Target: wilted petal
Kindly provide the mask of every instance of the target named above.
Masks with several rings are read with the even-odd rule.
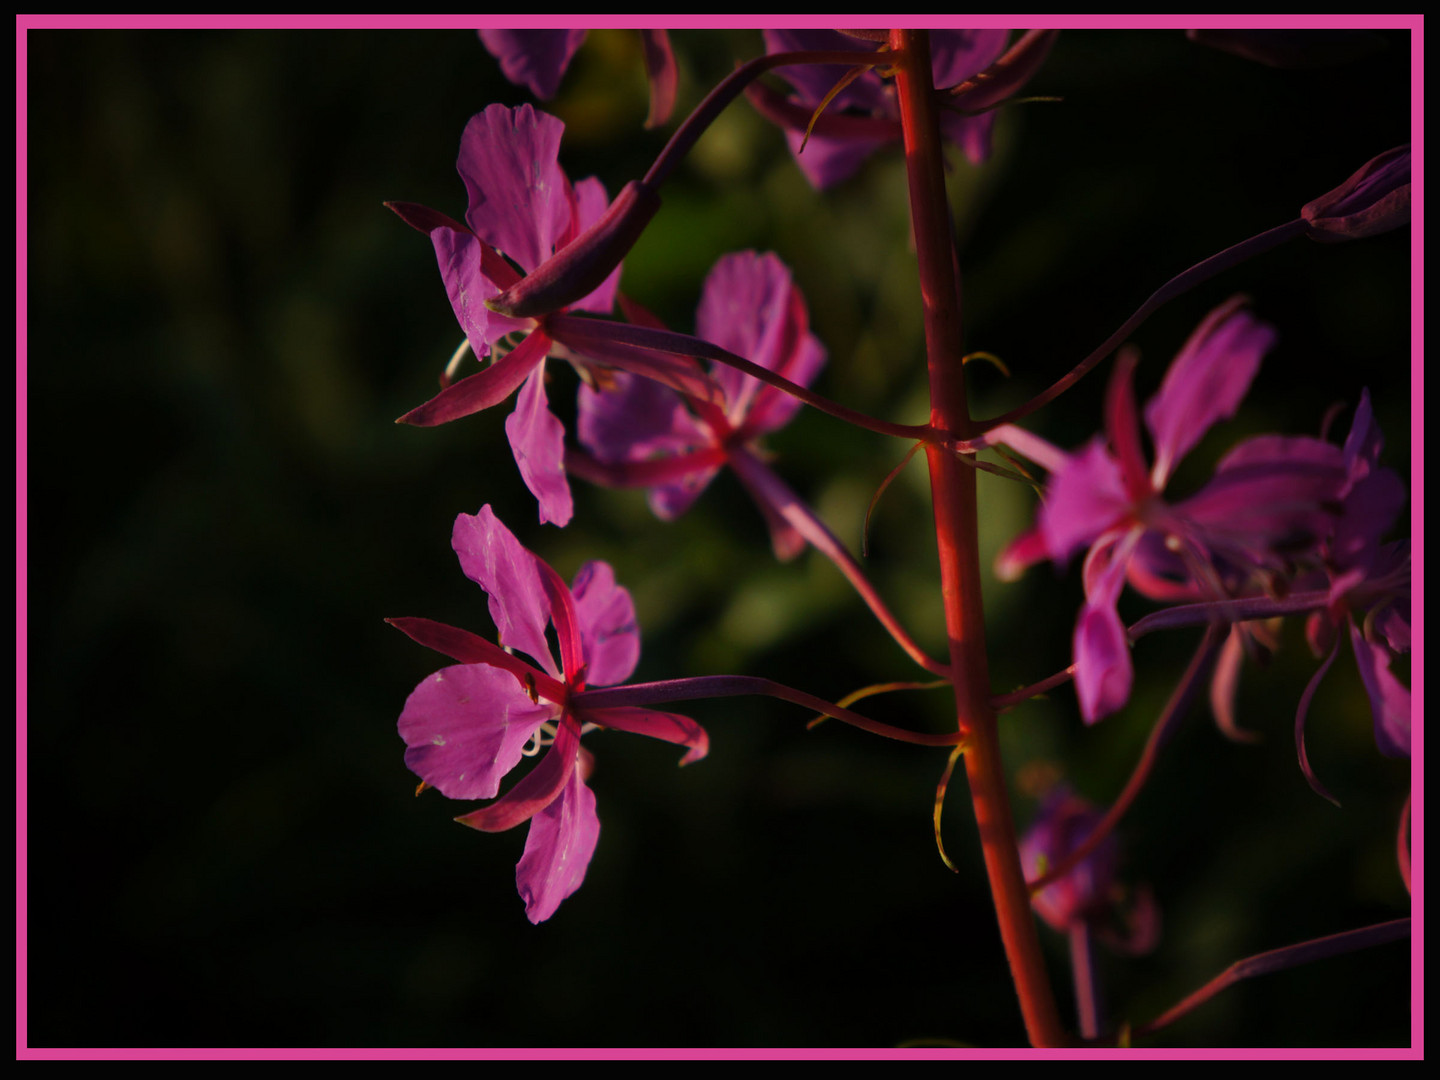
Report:
[[[583,649],[586,685],[609,686],[623,682],[633,673],[640,651],[639,634],[633,601],[628,590],[616,584],[613,570],[607,562],[589,561],[580,568],[571,587]]]
[[[447,667],[424,680],[408,698],[399,720],[399,731],[407,746],[405,764],[432,787],[448,797],[458,799],[494,798],[503,777],[520,762],[524,746],[556,709],[548,703],[534,703],[512,673],[496,667],[478,664]]]
[[[1370,161],[1337,188],[1306,205],[1301,211],[1313,238],[1327,242],[1349,240],[1377,234],[1408,224],[1411,216],[1411,150],[1408,144],[1389,151]]]
[[[508,29],[482,29],[477,32],[487,50],[497,59],[506,78],[513,84],[524,86],[541,99],[551,99],[556,93],[564,73],[587,33],[585,29],[540,30]]]
[[[541,579],[536,557],[520,543],[486,505],[475,515],[459,514],[452,535],[452,543],[466,576],[477,583],[489,596],[489,608],[502,644],[526,653],[552,675],[558,677],[559,673],[546,641],[546,628],[550,618],[550,605]]]
[[[942,89],[956,86],[985,69],[997,60],[1005,49],[1010,31],[1002,29],[954,29],[950,30],[932,30],[930,34],[930,47],[934,85]]]
[[[466,222],[476,234],[505,253],[529,273],[549,257],[569,223],[571,214],[566,180],[558,164],[559,143],[565,126],[558,119],[526,105],[514,110],[495,103],[469,121],[464,133],[457,167],[470,195]]]
[[[1390,670],[1392,656],[1384,644],[1367,641],[1352,620],[1349,625],[1350,637],[1359,670],[1372,706],[1377,746],[1384,755],[1396,757],[1409,757],[1411,752],[1411,693]]]
[[[659,739],[687,748],[687,752],[680,762],[683,766],[704,758],[708,752],[708,735],[698,723],[688,716],[633,706],[615,706],[592,710],[582,710],[582,717],[605,727]]]
[[[527,379],[518,396],[515,411],[506,419],[505,430],[523,480],[538,502],[540,523],[550,522],[562,527],[573,517],[573,501],[564,470],[564,427],[549,409],[544,388],[544,363],[540,364]]]
[[[517,888],[525,904],[527,918],[535,925],[552,916],[562,901],[575,892],[582,883],[597,844],[600,829],[593,792],[583,782],[579,769],[571,773],[562,794],[532,818],[524,852],[517,868]]]
[[[1145,420],[1155,442],[1156,458],[1152,476],[1156,489],[1163,489],[1176,463],[1192,448],[1216,421],[1233,415],[1245,395],[1265,353],[1274,345],[1275,330],[1242,310],[1243,298],[1235,298],[1213,311],[1192,334],[1169,369],[1160,390],[1144,409]]]
[[[1079,549],[1088,545],[1106,530],[1129,519],[1133,508],[1124,486],[1119,467],[1101,439],[1097,438],[1080,451],[1067,459],[1063,468],[1052,475],[1047,486],[1047,497],[1037,514],[1037,526],[1044,537],[1049,556],[1056,562],[1063,564]]]

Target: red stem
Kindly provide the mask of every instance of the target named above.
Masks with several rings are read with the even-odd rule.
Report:
[[[980,584],[975,472],[931,443],[927,448],[959,730],[968,743],[964,759],[983,851],[1003,942],[1030,1042],[1039,1047],[1064,1046],[1069,1041],[1060,1021],[1045,965],[1021,865],[999,746],[995,711],[991,706]],[[923,307],[931,398],[931,427],[966,438],[976,433],[967,409],[963,374],[959,298],[928,39],[925,31],[891,30],[889,37],[895,67]]]

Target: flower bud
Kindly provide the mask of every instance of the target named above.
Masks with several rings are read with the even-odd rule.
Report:
[[[1335,242],[1374,235],[1407,224],[1410,220],[1411,183],[1411,156],[1408,144],[1380,155],[1365,165],[1340,186],[1307,204],[1300,213],[1308,225],[1311,237],[1322,242]]]
[[[659,208],[660,200],[655,191],[641,181],[632,181],[625,187],[595,224],[517,283],[486,301],[486,307],[498,313],[515,318],[537,317],[557,311],[584,297],[600,286],[628,252]]]

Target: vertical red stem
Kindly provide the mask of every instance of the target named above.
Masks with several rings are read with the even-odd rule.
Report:
[[[959,728],[967,737],[965,765],[984,856],[1003,941],[1029,1038],[1036,1047],[1062,1046],[1067,1042],[1049,983],[1018,852],[989,687],[977,539],[976,472],[932,444],[927,449]],[[975,431],[967,409],[962,362],[959,287],[952,240],[928,39],[925,31],[891,30],[889,39],[894,55],[922,297],[931,398],[931,425],[965,439]]]

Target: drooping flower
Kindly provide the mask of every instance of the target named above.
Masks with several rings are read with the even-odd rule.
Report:
[[[787,140],[802,171],[816,188],[824,189],[853,175],[868,156],[883,145],[900,140],[899,110],[893,86],[872,69],[853,79],[831,99],[807,141],[804,134],[812,112],[847,72],[840,66],[808,65],[788,67],[779,72],[796,90],[789,102],[761,91],[750,96],[759,109],[785,128]],[[1008,34],[1006,30],[936,30],[929,34],[934,82],[937,89],[957,86],[989,66],[1004,50]],[[859,54],[874,53],[877,44],[830,30],[765,29],[767,52],[849,50]],[[973,117],[947,111],[941,117],[942,135],[961,148],[973,164],[988,158],[995,114],[988,112]]]
[[[527,87],[540,99],[547,100],[555,96],[565,72],[588,32],[584,29],[480,29],[478,34],[485,47],[499,62],[503,73],[510,82]],[[654,127],[666,122],[673,107],[678,75],[667,32],[662,29],[641,29],[644,57],[651,90],[651,109],[645,126]]]
[[[1397,658],[1410,652],[1411,592],[1410,541],[1382,543],[1407,501],[1406,487],[1396,473],[1377,464],[1384,443],[1366,390],[1358,404],[1352,427],[1341,452],[1346,474],[1341,512],[1322,547],[1329,594],[1326,610],[1313,612],[1307,621],[1307,636],[1317,656],[1328,656],[1304,693],[1296,721],[1296,738],[1303,771],[1317,792],[1330,797],[1315,777],[1304,751],[1304,729],[1309,702],[1334,658],[1341,629],[1346,631],[1371,704],[1377,746],[1386,756],[1409,757],[1411,742],[1411,692],[1390,669]]]
[[[1264,436],[1243,442],[1222,459],[1212,480],[1191,498],[1172,503],[1163,498],[1175,467],[1217,421],[1234,414],[1275,335],[1271,328],[1249,316],[1238,298],[1213,311],[1187,341],[1143,414],[1154,445],[1153,467],[1144,457],[1132,385],[1134,359],[1121,356],[1106,401],[1106,434],[1074,454],[1064,454],[1030,436],[1014,444],[1052,470],[1035,530],[1015,540],[999,559],[1002,577],[1046,556],[1062,566],[1078,549],[1089,548],[1082,571],[1086,598],[1074,634],[1075,681],[1083,718],[1090,724],[1120,708],[1128,698],[1133,675],[1127,635],[1116,608],[1126,579],[1143,594],[1164,601],[1217,599],[1258,593],[1293,574],[1297,552],[1311,550],[1332,525],[1345,474],[1337,448],[1315,439]]]
[[[1159,937],[1159,913],[1149,889],[1139,889],[1129,896],[1118,880],[1120,849],[1116,834],[1110,833],[1068,872],[1033,895],[1031,903],[1037,915],[1054,930],[1066,934],[1081,923],[1099,932],[1110,948],[1136,956],[1152,949]],[[1105,815],[1096,807],[1063,783],[1058,783],[1046,793],[1032,825],[1019,842],[1021,861],[1027,880],[1034,882],[1050,872],[1072,853],[1099,827]]]
[[[651,510],[664,521],[676,518],[690,506],[723,466],[729,464],[751,492],[769,524],[777,554],[786,559],[801,551],[805,541],[781,516],[780,503],[793,497],[757,458],[757,441],[787,424],[801,405],[796,398],[731,367],[716,365],[711,377],[724,394],[724,405],[688,398],[653,381],[618,373],[607,388],[580,387],[576,433],[594,459],[571,455],[571,469],[602,483],[648,487]],[[808,328],[806,304],[787,267],[774,254],[749,251],[724,256],[707,276],[697,317],[697,336],[807,388],[825,363],[825,349]]]
[[[593,177],[572,185],[557,163],[563,123],[526,105],[514,110],[494,104],[467,123],[457,166],[470,197],[465,226],[433,210],[408,204],[391,204],[404,219],[431,237],[453,310],[476,357],[492,358],[486,369],[444,387],[439,395],[400,418],[402,422],[424,426],[446,423],[497,404],[519,390],[516,408],[506,423],[506,432],[525,483],[538,500],[541,521],[565,525],[574,510],[563,467],[564,429],[547,404],[544,369],[549,352],[562,350],[563,340],[547,327],[546,316],[518,318],[491,311],[485,303],[522,280],[506,257],[528,274],[547,264],[608,213],[605,187]],[[666,380],[703,396],[705,392],[693,363],[613,348],[603,361]],[[617,257],[597,286],[569,305],[568,309],[607,313],[613,308],[620,271]],[[587,368],[587,359],[565,351],[578,368]]]
[[[456,628],[416,617],[390,621],[414,639],[461,662],[431,675],[409,696],[398,722],[407,766],[429,786],[454,799],[494,799],[504,778],[525,756],[546,750],[538,765],[493,803],[455,819],[484,832],[502,831],[530,821],[529,837],[517,870],[517,885],[531,923],[544,921],[580,886],[600,833],[593,792],[585,785],[589,756],[580,743],[582,734],[602,727],[642,734],[686,747],[682,765],[704,758],[709,745],[705,731],[689,717],[621,703],[598,708],[576,705],[570,698],[592,686],[612,686],[629,679],[639,658],[639,638],[631,595],[616,583],[610,565],[596,561],[583,565],[569,588],[550,567],[518,542],[487,505],[476,515],[458,516],[451,541],[465,573],[485,591],[501,645]],[[547,626],[554,629],[560,652],[558,665],[547,641]]]
[[[1312,238],[1325,242],[1337,242],[1376,235],[1408,224],[1411,218],[1411,150],[1408,144],[1383,153],[1365,164],[1338,187],[1305,205],[1301,213]]]

